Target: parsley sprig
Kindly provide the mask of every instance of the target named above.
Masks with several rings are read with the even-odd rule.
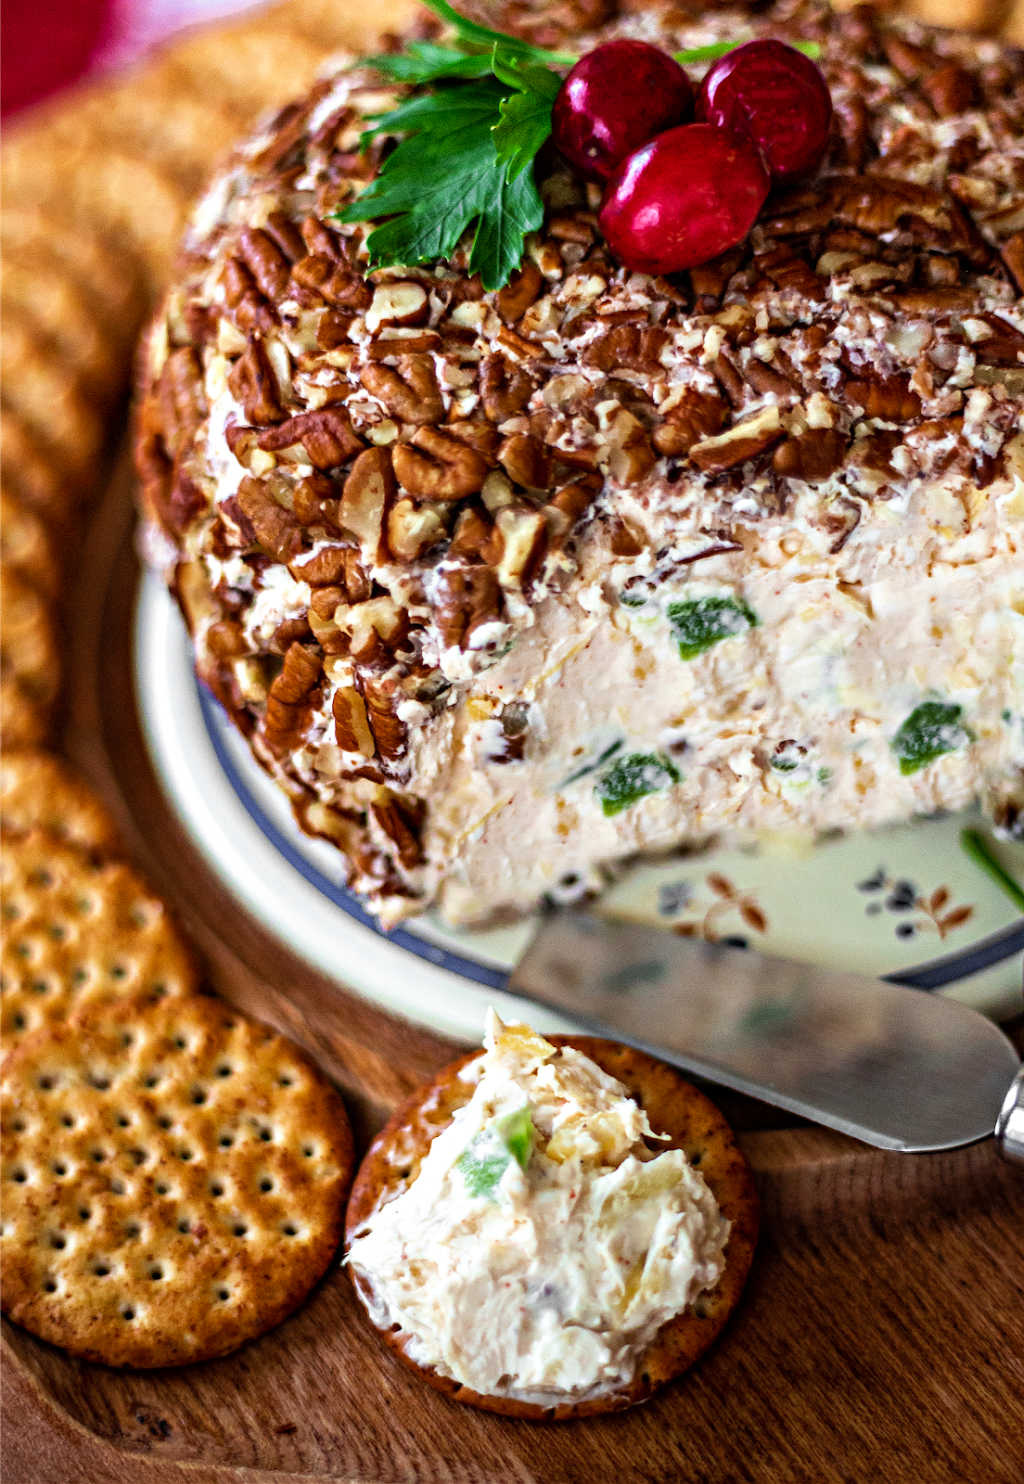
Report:
[[[387,156],[376,179],[349,205],[333,215],[343,223],[378,222],[367,238],[370,269],[409,265],[450,258],[466,232],[473,230],[468,267],[489,291],[503,287],[522,263],[526,237],[543,224],[543,206],[532,166],[551,135],[553,105],[566,71],[578,58],[537,47],[464,18],[444,0],[423,0],[426,5],[452,28],[454,35],[444,42],[410,41],[401,53],[374,55],[365,62],[393,80],[421,90],[388,113],[372,119],[363,144],[378,135],[401,135],[399,145]],[[679,63],[710,61],[740,43],[717,43],[675,55]],[[818,49],[808,44],[800,49],[814,55]]]

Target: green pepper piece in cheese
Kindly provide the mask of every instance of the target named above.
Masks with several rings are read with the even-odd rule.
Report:
[[[509,1152],[522,1169],[526,1169],[532,1151],[534,1130],[529,1104],[524,1104],[523,1107],[496,1121],[496,1129]]]
[[[662,790],[680,781],[681,775],[669,759],[660,754],[633,753],[621,759],[598,780],[595,789],[605,815],[612,816],[646,796]]]
[[[666,610],[673,637],[677,641],[680,657],[685,660],[692,660],[726,638],[738,635],[757,625],[758,619],[744,599],[727,596],[711,596],[670,603]]]
[[[902,724],[892,740],[891,746],[898,759],[901,774],[910,775],[940,757],[964,746],[973,739],[973,734],[962,724],[963,708],[959,704],[936,701],[926,701],[917,706]]]
[[[533,1127],[529,1104],[524,1104],[522,1108],[494,1120],[477,1134],[456,1161],[456,1165],[463,1177],[470,1196],[493,1199],[496,1189],[513,1158],[525,1170],[533,1148]]]

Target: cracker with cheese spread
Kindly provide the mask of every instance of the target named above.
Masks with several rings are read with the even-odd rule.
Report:
[[[728,1126],[713,1105],[674,1069],[635,1049],[590,1037],[541,1037],[523,1025],[504,1025],[492,1014],[484,1050],[454,1062],[402,1107],[372,1145],[356,1179],[347,1217],[347,1263],[359,1296],[386,1343],[433,1385],[455,1399],[508,1415],[560,1420],[634,1405],[689,1368],[720,1333],[739,1298],[752,1260],[758,1224],[756,1193],[749,1168]]]

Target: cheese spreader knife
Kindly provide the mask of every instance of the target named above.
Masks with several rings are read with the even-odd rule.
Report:
[[[560,911],[547,917],[510,978],[510,990],[569,1017],[579,1028],[630,1043],[703,1078],[747,1094],[885,1149],[913,1152],[948,1150],[995,1134],[1004,1156],[1024,1162],[1024,1066],[1007,1036],[982,1015],[950,997],[863,976],[760,955],[754,951],[701,942],[631,922],[598,918],[584,912]]]

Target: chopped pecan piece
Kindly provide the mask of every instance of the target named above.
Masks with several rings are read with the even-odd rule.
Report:
[[[655,428],[652,438],[655,448],[663,455],[678,457],[689,452],[695,443],[720,431],[727,417],[727,407],[723,399],[717,395],[687,388],[664,414],[665,421]]]
[[[289,570],[295,579],[304,581],[312,587],[324,587],[337,585],[343,578],[349,553],[346,548],[337,546],[321,547],[309,557],[301,557],[290,564]]]
[[[598,466],[606,469],[614,480],[623,485],[635,484],[649,474],[655,463],[655,456],[643,425],[626,408],[619,406],[608,418],[602,418],[603,441],[598,458]]]
[[[240,508],[252,527],[258,545],[278,561],[290,563],[302,548],[302,529],[292,513],[278,504],[266,485],[249,476],[241,480],[237,497]]]
[[[300,288],[324,301],[332,307],[353,311],[366,308],[371,301],[371,290],[361,277],[349,268],[325,255],[317,253],[302,258],[291,270],[292,282]]]
[[[331,530],[339,529],[338,512],[339,508],[336,487],[331,480],[321,473],[315,473],[297,482],[292,491],[292,510],[297,520],[304,526],[322,525]]]
[[[497,425],[524,409],[533,391],[534,383],[528,374],[499,354],[490,354],[481,361],[479,376],[480,394],[486,416]]]
[[[368,721],[366,706],[362,696],[354,686],[344,686],[336,690],[332,703],[336,740],[343,751],[358,753],[365,757],[373,757],[376,752],[376,743]]]
[[[976,90],[973,76],[965,68],[951,62],[929,72],[921,81],[921,90],[928,97],[938,117],[945,118],[968,111],[976,102]]]
[[[696,444],[689,451],[690,460],[703,472],[718,472],[732,468],[765,451],[781,439],[784,433],[779,408],[769,405],[754,415],[735,424],[719,435],[707,438]]]
[[[781,477],[794,477],[810,483],[817,483],[827,478],[842,464],[847,442],[846,436],[836,429],[824,428],[809,428],[803,433],[787,437],[775,450],[772,461],[773,471]]]
[[[584,513],[591,507],[595,493],[594,487],[584,482],[578,482],[561,488],[545,508],[545,514],[548,520],[550,544],[554,549],[562,545]]]
[[[341,406],[328,406],[317,410],[295,415],[277,426],[266,430],[259,439],[260,449],[275,452],[301,444],[314,467],[323,470],[335,468],[345,463],[364,446],[354,431],[348,414]]]
[[[363,680],[363,694],[366,705],[369,724],[382,758],[394,762],[405,754],[406,738],[406,728],[394,711],[401,696],[397,681],[392,676],[368,677]]]
[[[355,460],[344,484],[338,517],[342,526],[356,537],[372,562],[377,560],[381,543],[385,513],[395,493],[396,485],[390,449],[383,447],[374,447],[363,451]]]
[[[318,689],[321,667],[319,656],[299,643],[292,643],[285,654],[282,669],[272,683],[268,693],[264,723],[264,733],[267,744],[277,757],[295,749],[300,742],[307,725],[314,693]]]
[[[448,554],[451,558],[469,561],[483,561],[492,566],[500,550],[500,541],[496,538],[494,525],[480,509],[469,506],[460,511],[454,528]]]
[[[439,422],[444,414],[444,405],[431,358],[425,354],[401,356],[397,370],[370,361],[359,371],[362,386],[381,402],[390,414],[405,423],[417,426],[425,426]]]
[[[501,540],[501,554],[497,569],[498,580],[503,588],[524,588],[536,573],[543,559],[548,543],[548,525],[543,513],[538,510],[508,508],[499,511],[496,520],[496,528]]]
[[[660,356],[669,339],[667,331],[654,326],[622,323],[603,333],[588,346],[583,356],[583,363],[607,371],[623,367],[652,374],[660,368]]]
[[[341,630],[349,634],[351,657],[361,664],[377,663],[388,658],[399,645],[408,632],[408,615],[386,594],[350,606],[336,609],[335,620]]]
[[[158,394],[162,425],[161,430],[164,445],[172,459],[177,459],[191,442],[200,423],[203,413],[201,402],[201,375],[195,350],[188,345],[174,349],[163,364],[158,385]]]
[[[419,826],[416,816],[406,810],[396,796],[382,787],[378,792],[378,798],[370,804],[370,811],[376,823],[395,847],[400,864],[407,870],[411,870],[421,863],[423,858],[418,831]]]
[[[1007,270],[1019,294],[1024,295],[1024,231],[1016,233],[1001,245],[1001,255]]]
[[[475,628],[498,618],[500,613],[500,589],[494,570],[484,566],[467,567],[460,566],[444,568],[440,571],[437,584],[438,596],[437,623],[445,646],[463,646]]]
[[[240,257],[232,257],[226,262],[222,276],[225,299],[235,323],[244,334],[255,330],[265,332],[277,326],[278,318],[275,310],[258,288],[249,269]]]
[[[400,483],[409,493],[420,498],[446,501],[463,498],[480,490],[488,471],[487,463],[476,450],[434,427],[421,427],[410,444],[398,444],[393,451],[394,469]]]
[[[773,395],[781,401],[791,401],[801,390],[794,380],[789,377],[774,363],[764,361],[755,356],[750,356],[745,365],[743,374],[747,383],[759,395]]]
[[[228,386],[235,398],[242,403],[249,424],[264,425],[280,421],[284,415],[279,398],[279,388],[262,341],[254,338],[249,342],[243,355],[237,360],[228,376]]]
[[[383,325],[423,325],[429,317],[429,305],[426,292],[422,285],[413,281],[393,280],[378,284],[374,290],[373,298],[365,317],[366,328],[374,335]]]
[[[506,323],[516,323],[537,298],[543,285],[543,278],[537,265],[531,259],[526,259],[519,271],[515,272],[507,285],[497,293],[496,300],[499,314]]]
[[[362,602],[370,597],[372,590],[372,582],[368,572],[363,566],[358,552],[349,549],[346,558],[344,585],[350,603]]]
[[[638,556],[645,548],[645,541],[642,533],[623,517],[613,516],[609,522],[610,547],[614,555],[625,557]]]
[[[498,432],[489,422],[470,420],[457,420],[447,424],[445,431],[472,448],[490,465],[494,465],[501,440]]]
[[[240,235],[239,242],[240,254],[261,293],[272,302],[278,301],[284,296],[289,279],[291,266],[289,260],[270,236],[259,228],[244,227]]]
[[[516,433],[506,438],[498,449],[498,461],[512,480],[529,489],[543,489],[548,486],[550,478],[550,464],[549,451],[533,435]]]
[[[920,396],[910,388],[909,377],[895,375],[886,378],[858,379],[849,381],[846,386],[847,397],[854,404],[862,407],[866,416],[893,422],[906,422],[918,417],[921,411]]]
[[[411,499],[401,499],[389,510],[387,520],[387,543],[392,556],[401,561],[413,561],[444,537],[445,531],[444,524],[436,508],[432,506],[417,507]]]

